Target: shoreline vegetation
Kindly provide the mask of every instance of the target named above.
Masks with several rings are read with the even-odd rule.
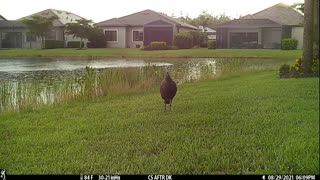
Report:
[[[302,56],[302,50],[282,50],[260,49],[215,49],[215,50],[204,48],[185,49],[175,50],[163,50],[145,51],[140,49],[128,48],[102,48],[90,49],[92,48],[82,50],[69,48],[62,49],[0,49],[0,59],[13,58],[73,58],[90,59],[113,58],[180,58],[249,58],[272,59],[284,59],[293,60],[298,58]]]

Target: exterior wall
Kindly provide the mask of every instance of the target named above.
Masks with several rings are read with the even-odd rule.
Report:
[[[302,27],[292,27],[291,37],[298,40],[298,44],[297,49],[302,49],[303,43],[303,32],[304,28]]]
[[[263,28],[262,39],[263,44],[263,48],[271,49],[272,48],[280,48],[281,40],[281,36],[282,32],[281,28]]]
[[[125,48],[127,47],[126,42],[126,31],[127,33],[126,27],[102,27],[103,31],[105,32],[107,30],[116,30],[117,32],[117,41],[107,41],[107,47],[116,48]]]
[[[141,31],[143,32],[144,30],[142,26],[140,27],[128,27],[126,33],[127,31],[127,36],[126,34],[127,40],[127,47],[130,48],[136,48],[137,46],[137,45],[141,47],[143,47],[143,41],[134,41],[133,38],[133,31]]]
[[[184,32],[188,32],[192,31],[192,29],[184,28],[185,27],[180,27],[179,29],[179,33]]]
[[[261,28],[233,28],[231,29],[232,28],[228,29],[227,34],[228,34],[227,37],[227,47],[230,48],[230,39],[231,33],[242,32],[258,32],[258,44],[262,44],[262,32]]]

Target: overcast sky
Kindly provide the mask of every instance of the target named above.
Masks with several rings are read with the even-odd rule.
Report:
[[[128,15],[142,10],[149,9],[159,12],[165,13],[170,16],[174,14],[177,18],[182,14],[183,16],[187,15],[193,18],[198,16],[203,10],[213,15],[219,15],[224,13],[233,18],[237,18],[241,15],[251,14],[281,2],[290,5],[296,2],[302,2],[305,0],[183,0],[145,0],[141,1],[137,0],[0,0],[0,15],[9,20],[14,20],[49,8],[72,12],[85,18],[93,20],[94,22],[98,22],[117,17]]]

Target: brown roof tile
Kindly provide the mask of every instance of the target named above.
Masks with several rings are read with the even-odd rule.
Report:
[[[182,25],[180,26],[192,29],[196,29],[198,28],[189,24],[183,23],[174,18],[168,16],[164,14],[160,13],[150,10],[145,10],[143,11],[142,11],[125,16],[119,18],[115,18],[97,23],[94,25],[103,27],[104,26],[142,26],[149,23],[159,20],[161,20],[171,24]]]
[[[269,19],[282,25],[289,25],[293,26],[302,25],[304,20],[304,19],[303,15],[291,7],[285,4],[281,3],[275,5],[263,10],[251,15],[247,15],[241,18],[242,19]]]

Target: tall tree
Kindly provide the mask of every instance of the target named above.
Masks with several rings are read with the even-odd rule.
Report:
[[[199,26],[214,28],[217,25],[221,23],[223,23],[231,20],[232,19],[224,14],[222,14],[217,16],[213,16],[213,15],[205,11],[201,11],[203,12],[197,17],[192,19],[188,15],[186,16],[182,16],[178,18],[181,21],[198,27]]]
[[[313,53],[314,59],[318,59],[319,61],[319,7],[320,3],[319,5],[319,0],[314,0],[314,27],[313,31],[314,35],[313,40],[314,38],[313,49]]]
[[[49,32],[51,32],[53,28],[53,21],[59,18],[57,16],[53,16],[49,17],[49,18],[37,15],[33,15],[35,16],[31,16],[31,18],[26,18],[21,21],[26,25],[30,32],[34,34],[36,37],[40,37],[41,39],[41,47],[44,48],[44,41]]]
[[[73,37],[77,37],[80,38],[80,49],[82,49],[82,43],[83,39],[85,39],[89,37],[89,32],[92,27],[90,24],[92,23],[92,20],[82,19],[78,19],[80,20],[76,20],[76,23],[67,23],[66,26],[66,33],[69,34],[73,35]]]
[[[208,25],[212,25],[212,21],[214,20],[214,17],[210,14],[205,11],[204,11],[196,18],[196,22],[198,26],[202,26],[203,28],[208,27],[210,26]]]
[[[313,8],[314,4],[314,0],[304,0],[304,25],[303,44],[303,58],[301,66],[302,72],[305,77],[311,76],[312,72],[313,56],[313,30],[314,22],[313,24],[314,16],[314,10]]]

